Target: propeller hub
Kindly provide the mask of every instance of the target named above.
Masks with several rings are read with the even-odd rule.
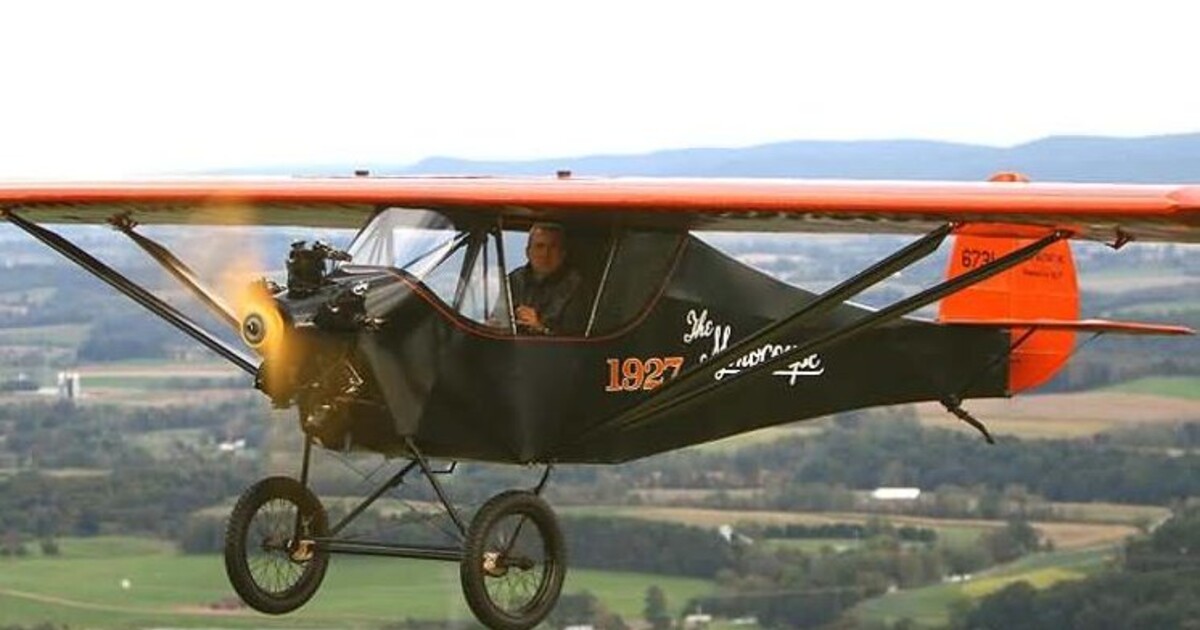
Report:
[[[267,338],[268,328],[265,318],[259,313],[255,312],[246,316],[242,323],[241,332],[242,336],[246,343],[252,347],[257,348],[261,346]]]

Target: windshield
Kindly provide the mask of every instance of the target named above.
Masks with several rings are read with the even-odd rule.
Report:
[[[419,279],[423,277],[447,255],[463,238],[446,217],[430,210],[402,208],[390,208],[378,214],[349,247],[352,265],[392,267],[402,269]]]

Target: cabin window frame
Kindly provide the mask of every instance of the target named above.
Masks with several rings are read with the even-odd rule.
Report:
[[[437,210],[395,206],[382,209],[359,233],[350,247],[352,254],[369,247],[368,259],[376,260],[385,249],[392,252],[391,265],[349,262],[344,267],[384,267],[399,270],[420,283],[426,294],[441,303],[446,314],[467,324],[473,329],[511,340],[593,340],[622,334],[658,303],[683,252],[689,232],[638,228],[614,223],[604,236],[597,230],[592,238],[605,245],[593,251],[604,252],[604,263],[598,267],[599,277],[585,278],[584,285],[590,296],[584,330],[581,334],[541,336],[522,333],[517,329],[505,242],[506,233],[515,233],[528,240],[528,230],[536,221],[519,220],[515,227],[501,215],[471,217],[470,222],[460,222]],[[644,233],[656,233],[675,237],[654,266],[663,273],[655,274],[653,286],[642,287],[645,298],[615,323],[602,322],[603,309],[614,285],[622,279],[615,277],[614,269],[631,264],[621,259],[629,238]],[[396,222],[387,230],[372,230],[382,214],[390,212],[420,212],[437,219],[429,222],[432,230],[442,229],[451,234],[445,240],[401,263],[399,259],[405,252],[396,252],[395,229],[405,224]],[[489,316],[475,317],[466,311],[475,282],[482,282],[482,313],[490,313],[502,307],[498,326]],[[426,280],[439,272],[455,273],[456,278],[453,290],[436,288]],[[573,242],[569,260],[578,266],[578,253]],[[462,259],[455,270],[441,268],[455,261],[461,251]],[[494,277],[496,283],[495,292],[489,289]],[[627,274],[631,278],[646,277],[642,274]],[[422,222],[418,220],[411,226],[419,229]],[[604,324],[604,329],[598,331],[597,324]]]

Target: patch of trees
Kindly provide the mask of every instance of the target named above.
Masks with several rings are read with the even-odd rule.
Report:
[[[574,593],[563,593],[554,609],[546,619],[546,623],[553,628],[566,628],[574,626],[590,626],[598,630],[627,630],[629,626],[621,616],[610,611],[605,604],[587,590]]]
[[[51,404],[36,404],[6,407],[0,410],[0,417],[9,427],[4,446],[26,466],[59,468],[64,467],[104,468],[145,457],[134,449],[128,447],[119,428],[108,423],[94,421],[97,416],[103,416],[105,412],[97,410],[95,415],[65,402]]]
[[[35,391],[39,388],[39,384],[35,381],[28,379],[19,379],[8,379],[0,382],[0,392],[22,392]]]
[[[566,538],[572,565],[584,568],[631,571],[705,578],[711,578],[721,570],[733,566],[735,560],[732,546],[715,531],[677,524],[623,518],[567,517],[561,519]]]
[[[1104,443],[1129,448],[1158,449],[1180,449],[1189,450],[1200,449],[1200,422],[1181,422],[1173,424],[1136,425],[1105,433],[1100,436]]]
[[[729,451],[687,449],[604,470],[606,483],[613,487],[710,489],[716,492],[690,503],[729,509],[774,509],[829,511],[861,509],[855,492],[886,486],[912,486],[935,492],[945,489],[946,500],[934,505],[924,501],[914,505],[931,515],[994,518],[1035,515],[1030,511],[1046,501],[1088,502],[1093,501],[1167,505],[1182,498],[1200,495],[1200,454],[1190,453],[1174,456],[1160,450],[1128,447],[1115,437],[1075,440],[1023,440],[1002,436],[994,446],[971,434],[919,425],[907,407],[841,414],[819,434],[774,440]],[[597,475],[596,467],[563,467],[556,472],[556,484],[583,485]],[[1186,425],[1177,431],[1190,437],[1200,425]],[[753,494],[721,493],[741,489],[755,489]],[[1038,518],[1054,518],[1047,505]],[[570,492],[561,496],[570,502]]]
[[[1177,575],[1165,573],[1141,574],[1119,573],[1062,585],[1040,592],[1024,581],[1009,586],[986,598],[955,627],[976,630],[1023,628],[1031,630],[1089,630],[1097,628],[1186,628],[1200,618],[1200,578],[1193,573],[1189,575]]]
[[[97,320],[90,330],[87,337],[77,350],[77,355],[80,360],[101,362],[128,359],[157,359],[169,357],[167,345],[179,342],[178,331],[159,321],[138,319],[114,318]]]
[[[695,599],[690,604],[707,613],[724,618],[755,617],[760,627],[771,628],[817,628],[836,621],[843,613],[862,599],[860,591],[854,588],[839,589],[825,589],[806,591],[790,591],[750,593],[733,596],[717,596]]]
[[[1122,571],[1062,584],[1039,592],[1026,582],[1019,582],[985,598],[955,621],[955,628],[982,630],[1020,627],[1035,630],[1109,628],[1187,628],[1200,617],[1200,508],[1191,506],[1157,529],[1148,539],[1127,543]]]
[[[1152,535],[1144,539],[1130,541],[1124,548],[1124,567],[1126,571],[1135,572],[1171,571],[1187,571],[1200,572],[1200,504],[1187,507],[1155,529]]]
[[[1092,501],[1168,505],[1180,499],[1200,495],[1200,453],[1173,454],[1138,445],[1181,437],[1187,443],[1200,437],[1200,424],[1185,424],[1170,428],[1168,435],[1112,436],[1074,440],[1022,440],[1006,437],[990,446],[973,434],[919,425],[907,407],[841,414],[821,433],[747,446],[733,450],[687,450],[669,453],[618,466],[557,466],[549,491],[551,500],[559,504],[636,503],[641,499],[628,493],[629,488],[644,490],[683,488],[713,492],[680,500],[682,504],[727,509],[773,509],[815,511],[848,511],[864,509],[861,492],[883,486],[917,486],[927,492],[918,502],[888,507],[928,516],[1000,519],[1016,517],[1052,520],[1060,517],[1048,501],[1088,502]],[[531,483],[512,468],[465,466],[452,478],[456,488],[479,500],[498,488]]]
[[[141,429],[204,428],[221,437],[232,423],[255,414],[253,409],[229,403],[212,409],[196,408],[136,409],[96,406],[79,407],[66,402],[0,406],[0,426],[4,427],[4,447],[20,465],[17,474],[0,479],[0,532],[11,532],[28,539],[62,535],[145,534],[178,538],[192,511],[239,493],[258,476],[258,464],[232,457],[193,450],[175,451],[169,460],[158,461],[145,450],[134,445],[129,436]],[[72,475],[42,474],[44,469],[83,468],[92,470]],[[246,422],[246,427],[263,429],[265,422]]]
[[[1026,521],[1019,519],[1012,519],[1007,522],[1005,527],[991,531],[981,537],[980,542],[991,558],[992,564],[999,564],[1013,561],[1025,555],[1042,549],[1040,538],[1036,530]]]
[[[879,533],[857,548],[839,553],[827,549],[817,553],[806,553],[793,548],[743,544],[735,547],[738,556],[734,568],[717,574],[723,592],[716,596],[699,598],[689,603],[688,610],[700,609],[724,617],[755,616],[764,627],[797,628],[819,627],[837,620],[843,612],[863,599],[882,595],[895,588],[913,588],[939,582],[947,575],[973,572],[1039,549],[1037,533],[1024,521],[1012,521],[1007,526],[984,535],[984,544],[967,548],[902,544],[894,529],[883,523],[877,526]]]
[[[656,585],[652,585],[647,589],[644,599],[643,617],[653,630],[668,630],[673,623],[668,608],[666,596],[662,589]]]
[[[56,290],[53,296],[41,302],[30,301],[22,305],[28,307],[24,313],[0,313],[0,327],[24,327],[67,324],[86,324],[105,319],[123,323],[136,330],[143,329],[147,323],[171,329],[145,310],[84,271],[65,262],[61,264],[21,266],[18,273],[5,273],[0,281],[0,292],[24,291],[52,287]],[[126,271],[131,279],[152,291],[169,286],[174,289],[173,281],[154,266],[139,266]]]
[[[185,407],[181,406],[162,408],[118,408],[119,417],[113,421],[126,434],[179,429],[204,429],[209,437],[215,440],[237,437],[246,439],[248,447],[257,448],[263,444],[268,426],[268,411],[264,400],[251,399],[239,401],[231,401],[210,405]]]
[[[33,266],[21,267],[19,273],[5,272],[0,279],[0,293],[6,293],[39,289],[45,287],[55,287],[59,289],[54,296],[44,302],[24,301],[20,304],[26,308],[20,311],[0,311],[0,327],[24,327],[65,324],[86,323],[95,315],[95,310],[67,307],[65,302],[72,304],[93,304],[95,299],[105,299],[100,295],[106,286],[81,272],[64,265],[49,266]]]
[[[832,430],[817,439],[763,446],[759,451],[765,462],[789,457],[798,461],[790,467],[792,482],[844,483],[852,487],[867,489],[889,484],[934,488],[945,485],[985,485],[996,489],[1018,484],[1052,501],[1108,501],[1147,504],[1164,504],[1200,494],[1200,455],[1190,454],[1177,457],[1110,447],[1083,441],[1057,440],[1024,441],[1002,437],[992,446],[972,435],[904,423],[871,424],[858,431]]]
[[[30,551],[28,537],[19,532],[10,530],[0,536],[0,557],[25,557],[30,555]],[[56,556],[60,554],[60,548],[56,539],[48,536],[40,539],[37,544],[43,556]]]
[[[38,537],[53,536],[88,536],[104,534],[150,535],[174,539],[184,528],[191,513],[222,498],[237,495],[258,475],[255,465],[231,460],[158,463],[150,462],[137,465],[119,466],[106,476],[70,477],[52,478],[34,471],[23,472],[0,481],[0,531],[10,531]]]
[[[768,493],[758,507],[800,508],[799,503],[815,503],[816,488],[808,484],[823,484],[827,502],[837,503],[837,495],[828,493],[840,486],[866,491],[881,486],[915,486],[930,490],[944,486],[1002,488],[1021,485],[1030,492],[1055,501],[1107,501],[1164,505],[1181,498],[1200,495],[1200,455],[1190,454],[1174,457],[1165,454],[1120,448],[1095,440],[1029,440],[1001,437],[996,445],[989,445],[974,435],[943,429],[922,427],[914,421],[895,416],[884,421],[850,421],[836,424],[819,435],[782,439],[729,452],[680,452],[623,467],[633,485],[643,487],[732,488],[767,487]]]
[[[776,539],[864,539],[880,534],[882,521],[873,521],[869,523],[834,523],[808,525],[804,524],[790,524],[779,526],[766,526],[757,532],[757,537]],[[937,539],[936,530],[906,525],[894,528],[894,533],[898,540],[906,542],[935,543]]]
[[[567,517],[559,519],[565,535],[571,567],[580,568],[650,573],[711,579],[721,571],[733,568],[735,561],[733,548],[715,531],[682,525],[623,518]],[[421,545],[447,546],[455,542],[452,525],[443,518],[419,513],[395,514],[368,512],[359,516],[343,535],[353,539]],[[186,553],[213,553],[223,549],[224,518],[205,513],[191,516],[174,538]],[[330,522],[337,522],[346,511],[344,507],[330,510]]]
[[[262,445],[267,428],[265,407],[257,402],[228,402],[206,407],[133,408],[110,406],[77,406],[65,400],[53,403],[32,403],[0,407],[0,426],[6,427],[4,447],[26,466],[48,468],[105,468],[147,460],[151,455],[131,445],[133,434],[172,429],[204,429],[211,440],[224,439],[232,435],[246,439],[251,448]]]

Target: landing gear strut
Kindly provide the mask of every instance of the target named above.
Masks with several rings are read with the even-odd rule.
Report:
[[[283,614],[297,609],[309,601],[319,588],[331,554],[373,555],[459,562],[462,591],[471,610],[483,625],[503,630],[525,630],[541,623],[558,601],[566,571],[565,540],[553,511],[540,496],[549,476],[549,466],[535,489],[506,491],[488,499],[466,526],[448,499],[435,475],[447,472],[434,470],[411,442],[412,460],[331,528],[320,500],[307,488],[311,443],[307,441],[300,480],[284,477],[270,477],[251,486],[236,503],[226,532],[225,561],[227,574],[236,592],[251,608],[267,614]],[[455,524],[459,545],[446,547],[412,546],[338,538],[342,530],[381,496],[398,485],[416,469],[429,481],[444,508]]]

